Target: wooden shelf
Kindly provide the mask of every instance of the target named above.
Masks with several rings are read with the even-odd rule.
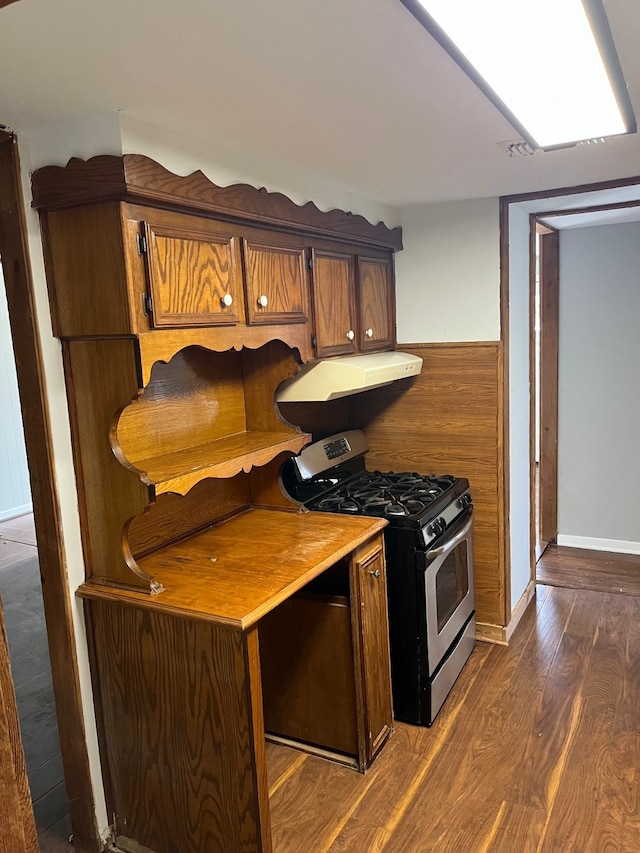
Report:
[[[143,482],[154,488],[156,495],[169,492],[184,495],[201,480],[211,477],[230,478],[243,471],[248,472],[252,467],[265,465],[283,451],[299,452],[312,438],[307,434],[284,434],[280,432],[260,432],[252,431],[229,436],[187,449],[142,460],[133,460],[125,464],[137,473]]]

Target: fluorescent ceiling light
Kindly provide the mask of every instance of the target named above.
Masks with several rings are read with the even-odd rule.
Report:
[[[601,0],[550,0],[537,0],[532,4],[511,0],[401,0],[474,80],[533,147],[546,148],[571,144],[583,140],[635,132],[636,125]]]

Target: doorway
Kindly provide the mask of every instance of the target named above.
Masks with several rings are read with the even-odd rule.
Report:
[[[562,546],[569,544],[558,530],[561,522],[558,486],[536,497],[536,453],[535,430],[536,425],[535,330],[533,316],[535,308],[535,234],[537,222],[555,231],[573,230],[589,225],[637,222],[640,218],[640,176],[627,179],[504,197],[501,201],[502,241],[501,245],[503,277],[502,293],[504,336],[508,346],[507,392],[509,401],[508,425],[510,442],[506,486],[511,533],[510,573],[515,599],[526,584],[523,574],[525,538],[529,545],[530,559],[530,581],[536,580],[536,524],[540,526],[540,547],[555,536]],[[553,288],[559,304],[559,237],[541,235],[545,250],[557,238],[557,273]],[[551,458],[546,452],[543,426],[540,462],[545,463]],[[526,500],[522,488],[525,469],[529,472]],[[591,540],[594,544],[579,547],[604,547],[608,540]],[[525,314],[524,295],[529,288],[529,313]],[[555,495],[555,504],[550,515],[545,512]],[[558,388],[556,404],[561,403],[562,388]],[[561,488],[562,481],[556,469],[555,479]],[[540,320],[540,331],[544,336],[545,322]],[[545,380],[540,378],[540,388],[544,392]],[[526,446],[521,436],[528,430]],[[547,387],[558,386],[558,379]],[[541,276],[541,295],[545,292]],[[540,365],[548,362],[540,356]],[[559,438],[556,426],[554,442]],[[524,528],[528,521],[529,536]],[[540,505],[539,522],[536,508]]]
[[[0,589],[23,747],[34,814],[40,845],[44,850],[50,843],[67,840],[71,834],[68,803],[66,795],[49,657],[42,591],[23,428],[2,266],[0,258],[0,437]]]

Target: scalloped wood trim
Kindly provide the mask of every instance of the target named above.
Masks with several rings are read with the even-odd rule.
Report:
[[[206,215],[230,221],[249,222],[284,230],[311,234],[320,237],[398,250],[402,249],[402,228],[389,229],[383,222],[372,224],[362,216],[336,209],[326,212],[320,210],[312,201],[300,206],[283,194],[240,184],[223,187],[217,186],[200,171],[184,176],[174,174],[155,161],[143,155],[129,154],[124,156],[100,155],[85,161],[73,157],[65,167],[50,166],[37,169],[32,176],[33,207],[45,210],[103,201],[116,200],[141,203],[158,207]]]
[[[141,333],[138,338],[142,381],[144,388],[149,383],[153,366],[157,362],[167,363],[181,350],[189,346],[199,346],[214,352],[224,352],[233,349],[239,352],[243,349],[255,350],[273,341],[280,341],[296,353],[300,360],[306,363],[314,357],[311,347],[311,332],[307,323],[275,326],[248,326],[181,328],[157,330]],[[282,379],[291,378],[293,372]]]

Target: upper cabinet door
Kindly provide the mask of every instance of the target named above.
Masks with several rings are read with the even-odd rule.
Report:
[[[147,243],[149,280],[152,299],[152,322],[154,327],[163,327],[236,324],[244,320],[241,264],[238,238],[228,232],[205,221],[176,216],[165,216],[160,224],[145,223],[145,232]]]
[[[394,347],[395,331],[394,293],[392,259],[387,258],[358,257],[358,281],[360,312],[360,350],[379,350]]]
[[[280,244],[275,241],[264,242],[246,238],[243,242],[244,249],[247,313],[248,323],[254,324],[304,323],[308,321],[308,276],[305,247],[293,244]]]
[[[339,355],[346,355],[356,352],[358,332],[356,325],[356,296],[354,255],[336,252],[313,250],[312,255],[312,286],[315,320],[316,356],[321,357]]]

